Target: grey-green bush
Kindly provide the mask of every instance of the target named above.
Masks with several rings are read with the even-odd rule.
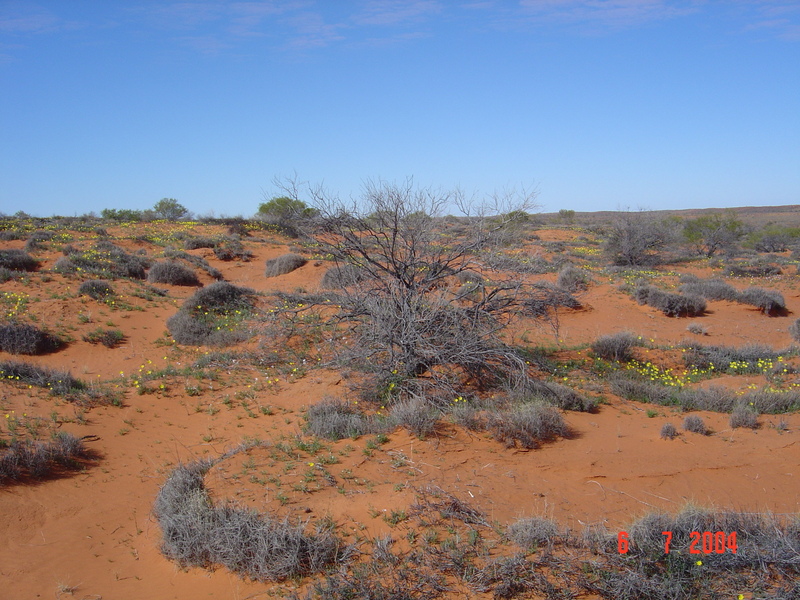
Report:
[[[78,289],[78,295],[87,295],[93,299],[101,301],[109,297],[114,296],[115,293],[113,288],[109,282],[104,280],[89,280],[81,283]]]
[[[181,286],[199,286],[200,282],[195,272],[180,262],[171,260],[161,262],[157,262],[152,265],[148,272],[147,281],[151,283],[157,283]]]
[[[33,325],[13,323],[6,325],[0,326],[0,350],[13,354],[39,355],[55,351],[62,345],[62,341],[56,336],[41,330]]]
[[[660,433],[660,437],[663,439],[667,439],[671,440],[677,437],[679,434],[677,430],[673,424],[669,423],[665,423],[662,427]]]
[[[559,411],[553,407],[542,404],[532,403],[513,407],[507,410],[489,413],[487,425],[493,436],[499,441],[509,447],[517,445],[525,449],[534,449],[539,447],[540,443],[567,436],[569,432],[568,428]]]
[[[0,267],[8,269],[12,271],[34,271],[38,268],[39,262],[28,254],[22,250],[16,249],[5,249],[0,251]]]
[[[688,415],[684,420],[683,424],[683,428],[687,431],[703,435],[707,435],[707,428],[702,418],[696,415]]]
[[[269,278],[278,276],[289,273],[301,267],[307,263],[307,260],[298,254],[290,253],[266,261],[265,272],[265,277]]]
[[[640,338],[631,332],[618,332],[620,333],[605,335],[600,337],[592,343],[591,348],[593,353],[602,359],[619,362],[629,361],[633,358],[632,351],[633,348],[640,345]]]

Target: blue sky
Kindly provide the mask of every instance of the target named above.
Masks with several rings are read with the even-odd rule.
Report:
[[[368,178],[400,181],[412,176],[417,184],[482,194],[519,186],[538,189],[540,210],[615,210],[800,204],[800,3],[796,0],[551,0],[505,1],[369,0],[225,1],[0,1],[0,212],[75,215],[107,208],[149,208],[162,197],[174,197],[197,214],[251,215],[263,199],[277,193],[273,179],[293,174],[344,196],[357,195]]]

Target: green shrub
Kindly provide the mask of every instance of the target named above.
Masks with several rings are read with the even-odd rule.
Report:
[[[307,263],[307,260],[298,254],[290,253],[266,261],[265,277],[269,278],[289,273],[301,267]]]
[[[85,385],[67,372],[50,369],[27,363],[16,361],[0,361],[0,381],[4,380],[12,382],[18,382],[48,389],[55,395],[65,395],[85,389]]]
[[[167,327],[174,339],[180,344],[195,345],[223,346],[238,343],[250,335],[242,329],[242,325],[253,309],[252,298],[255,294],[254,290],[236,286],[226,282],[216,282],[199,290],[186,300],[178,313],[167,320]]]
[[[146,269],[151,263],[146,256],[130,254],[109,241],[100,241],[95,244],[94,248],[80,251],[76,251],[58,259],[54,266],[54,271],[65,274],[74,274],[78,273],[94,275],[106,278],[126,277],[136,279],[145,279]]]
[[[108,348],[114,348],[123,341],[125,337],[121,330],[113,329],[106,329],[98,328],[83,336],[83,340],[90,343],[95,344],[101,343]]]
[[[43,331],[33,325],[13,323],[6,325],[0,326],[0,350],[13,354],[35,355],[49,353],[57,350],[63,343],[58,337]]]
[[[179,286],[196,286],[200,285],[200,281],[194,271],[177,261],[171,260],[161,262],[157,262],[152,265],[148,272],[147,281],[151,283],[157,283],[174,285]]]

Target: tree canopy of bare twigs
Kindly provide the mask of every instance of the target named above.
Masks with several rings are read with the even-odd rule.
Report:
[[[527,376],[524,358],[501,341],[500,332],[518,312],[525,310],[523,282],[490,271],[480,260],[481,252],[493,246],[513,224],[527,216],[527,211],[534,207],[535,193],[508,193],[481,203],[467,201],[461,193],[415,188],[410,180],[402,184],[368,183],[361,198],[346,203],[318,188],[309,190],[310,202],[318,211],[314,219],[306,222],[304,233],[318,252],[333,260],[334,268],[356,270],[359,275],[339,278],[341,286],[321,297],[291,299],[291,314],[318,309],[321,305],[336,306],[334,320],[356,338],[347,346],[348,362],[376,375],[379,389],[388,396],[435,392],[458,393],[467,383],[477,390],[501,383],[516,383]],[[444,211],[457,207],[464,216],[443,218]],[[297,192],[297,185],[288,185],[283,188],[287,193]]]

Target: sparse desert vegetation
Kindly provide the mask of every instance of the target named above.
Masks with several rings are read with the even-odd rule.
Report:
[[[9,521],[1,561],[41,593],[102,594],[117,584],[121,597],[164,597],[163,577],[194,594],[270,594],[290,598],[712,598],[794,598],[798,591],[796,496],[784,473],[798,431],[800,403],[796,276],[798,237],[747,221],[747,213],[678,217],[644,213],[532,215],[531,196],[518,196],[494,212],[476,204],[468,215],[447,215],[448,193],[379,184],[351,206],[313,190],[266,200],[255,219],[190,221],[169,198],[153,212],[110,209],[100,218],[0,217],[0,484],[4,491],[0,506]],[[39,553],[57,576],[46,590],[30,563]],[[25,518],[51,543],[39,545]],[[760,483],[753,485],[750,470],[758,462]],[[681,503],[689,496],[708,509]],[[673,533],[666,553],[664,531]]]

